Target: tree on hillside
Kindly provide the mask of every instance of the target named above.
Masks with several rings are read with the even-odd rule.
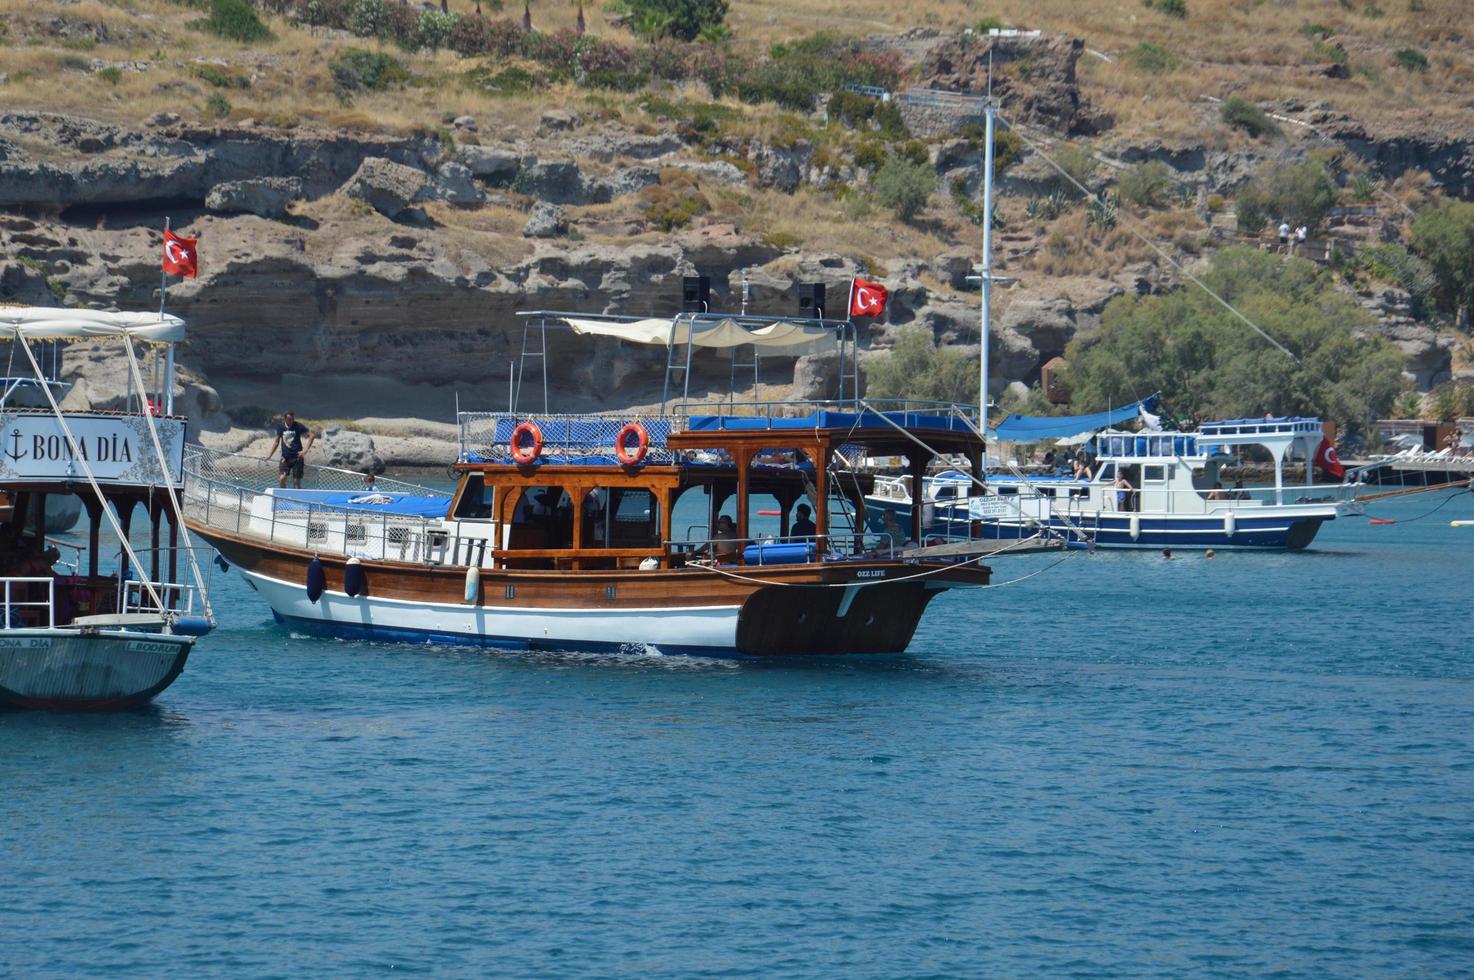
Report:
[[[1319,156],[1314,155],[1299,163],[1283,163],[1275,165],[1257,177],[1239,192],[1237,206],[1237,216],[1240,229],[1247,232],[1257,232],[1267,223],[1287,222],[1294,226],[1305,225],[1314,229],[1323,220],[1336,201],[1337,189],[1324,162]]]
[[[914,326],[901,329],[891,351],[868,358],[863,365],[867,398],[910,398],[948,402],[972,403],[977,399],[979,380],[977,363],[956,349],[936,347],[931,331],[923,327]]]
[[[1432,297],[1439,309],[1447,313],[1456,313],[1460,307],[1474,308],[1474,202],[1446,202],[1440,206],[1421,212],[1412,223],[1413,244],[1431,266],[1436,281]]]
[[[632,23],[638,32],[651,37],[670,36],[692,42],[704,31],[722,24],[729,8],[728,0],[626,0]]]
[[[1106,409],[1160,391],[1170,411],[1197,419],[1275,415],[1320,415],[1351,431],[1364,431],[1369,421],[1387,410],[1403,386],[1403,355],[1389,343],[1369,333],[1373,318],[1333,287],[1330,276],[1307,260],[1281,258],[1242,246],[1218,253],[1203,281],[1298,357],[1305,366],[1298,365],[1192,284],[1165,295],[1117,298],[1107,305],[1098,332],[1071,342],[1066,354],[1075,409],[1082,412]]]

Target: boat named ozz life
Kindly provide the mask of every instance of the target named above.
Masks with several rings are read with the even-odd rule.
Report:
[[[0,379],[0,673],[0,704],[16,707],[90,710],[127,707],[147,701],[174,681],[183,668],[196,639],[212,626],[204,580],[185,541],[176,496],[181,484],[186,419],[173,414],[173,345],[184,337],[184,324],[173,316],[17,307],[0,309],[0,338],[11,343],[11,363],[30,366],[31,375]],[[123,411],[61,411],[58,402],[69,386],[58,379],[61,344],[79,339],[116,345],[116,360],[128,367],[128,407]],[[48,535],[48,524],[74,500],[89,518],[86,544]],[[149,522],[150,548],[140,549],[128,540],[139,509]],[[136,355],[138,346],[157,354],[148,381]]]
[[[987,474],[986,489],[977,493],[968,474],[952,470],[929,478],[924,485],[923,526],[930,532],[966,527],[977,537],[1004,539],[1035,535],[1041,526],[1063,535],[1092,540],[1097,547],[1183,547],[1305,549],[1324,523],[1342,515],[1363,512],[1355,497],[1357,484],[1314,484],[1314,468],[1326,442],[1322,421],[1312,418],[1229,419],[1201,424],[1196,432],[1120,431],[1109,428],[1147,412],[1145,402],[1107,413],[1063,418],[1011,416],[997,427],[998,438],[1027,442],[1089,435],[1077,443],[1090,452],[1092,466],[1088,476],[1026,476],[1020,472]],[[1250,446],[1266,452],[1274,465],[1273,487],[1225,486],[1220,470],[1237,461],[1237,452]],[[912,499],[903,483],[880,479],[869,502],[872,523],[886,507],[908,516]],[[1295,459],[1303,465],[1304,485],[1286,485],[1286,468]]]
[[[946,589],[987,584],[990,571],[977,560],[903,555],[906,542],[865,533],[862,516],[869,480],[847,468],[846,455],[908,453],[926,463],[936,453],[982,456],[975,422],[947,409],[872,411],[853,399],[829,404],[774,404],[658,415],[460,414],[459,485],[448,495],[387,480],[367,488],[359,475],[310,467],[306,490],[279,490],[264,461],[195,449],[186,464],[186,522],[234,565],[290,629],[327,636],[573,651],[654,650],[698,655],[753,656],[900,652],[906,648],[930,599]],[[538,320],[637,342],[668,344],[668,364],[679,366],[674,346],[711,347],[806,345],[846,334],[848,322],[689,314],[658,321],[548,313]],[[696,522],[677,527],[677,508]]]

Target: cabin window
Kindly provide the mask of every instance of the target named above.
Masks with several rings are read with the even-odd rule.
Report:
[[[328,532],[327,524],[323,522],[308,521],[306,540],[309,542],[322,542],[327,540]]]
[[[1165,481],[1166,475],[1164,466],[1159,464],[1154,465],[1144,465],[1142,469],[1142,477],[1144,482],[1153,483],[1160,483]]]
[[[480,474],[471,474],[466,477],[454,517],[463,520],[485,520],[492,518],[495,487],[485,485],[483,478]]]
[[[367,542],[367,537],[365,525],[358,523],[350,523],[346,525],[345,536],[346,542],[350,544],[363,544]]]
[[[573,533],[573,507],[571,498],[560,486],[522,488],[512,512],[510,537],[508,547],[512,549],[564,549],[572,547]]]
[[[581,508],[584,547],[597,548],[655,548],[660,546],[660,522],[659,503],[651,491],[641,488],[617,488],[599,487],[588,491]]]
[[[1095,483],[1112,483],[1116,482],[1116,463],[1101,463],[1099,472],[1095,473]]]
[[[954,499],[957,495],[958,488],[954,485],[949,485],[939,487],[936,494],[936,499],[940,500],[949,499]]]
[[[1018,495],[1020,489],[1016,486],[1001,486],[996,489],[997,495]]]

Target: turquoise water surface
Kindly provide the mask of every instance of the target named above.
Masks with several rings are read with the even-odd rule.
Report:
[[[939,597],[905,657],[741,664],[643,654],[591,657],[331,642],[290,637],[235,575],[215,578],[221,629],[200,643],[183,676],[146,711],[113,715],[0,714],[3,973],[24,976],[448,974],[892,976],[1273,974],[1304,977],[1474,974],[1474,528],[1449,529],[1449,518],[1474,518],[1468,494],[1421,523],[1376,527],[1361,519],[1336,521],[1305,554],[1081,554],[1011,587]],[[996,581],[1020,578],[1054,558],[997,560]],[[1422,497],[1375,507],[1378,515],[1412,517],[1438,501]]]

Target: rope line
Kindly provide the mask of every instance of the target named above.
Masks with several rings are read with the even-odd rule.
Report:
[[[213,621],[213,613],[208,592],[193,549],[188,529],[184,522],[181,506],[171,477],[166,468],[166,458],[152,412],[145,412],[145,420],[154,447],[163,485],[166,489],[176,527],[184,543],[185,551],[195,583],[201,596],[206,619]],[[132,373],[146,404],[147,392],[130,335],[125,334],[124,339]],[[154,488],[150,487],[151,495]]]
[[[142,575],[143,566],[133,549],[115,513],[105,497],[88,461],[48,385],[45,382],[44,374],[27,341],[21,338],[21,346],[32,366],[58,422],[75,461],[80,463],[85,475],[125,553]],[[145,574],[139,579],[160,612],[165,612],[165,606],[160,596]]]

